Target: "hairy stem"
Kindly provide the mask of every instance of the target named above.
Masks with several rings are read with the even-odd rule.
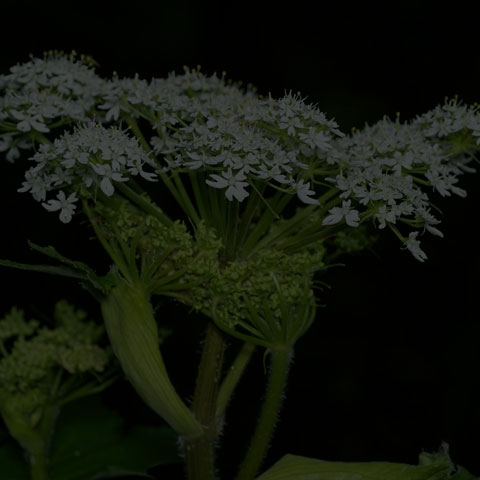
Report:
[[[293,351],[291,347],[287,346],[283,348],[276,348],[271,350],[271,361],[269,377],[265,396],[257,426],[245,458],[241,466],[236,480],[253,480],[262,463],[269,446],[273,431],[277,420],[281,405],[284,390],[287,378],[289,366],[291,362]]]
[[[220,423],[232,395],[249,362],[256,347],[253,343],[245,342],[242,347],[221,384],[218,396],[216,413],[218,425]]]
[[[216,423],[216,410],[218,391],[225,347],[225,341],[223,333],[211,321],[208,326],[197,378],[193,402],[191,407],[196,419],[203,427],[203,435],[199,437],[185,441],[186,468],[188,480],[215,480],[215,460],[214,443],[217,436]]]

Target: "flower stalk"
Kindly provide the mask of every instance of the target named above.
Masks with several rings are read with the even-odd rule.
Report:
[[[286,345],[273,348],[270,352],[271,360],[269,376],[265,397],[256,429],[245,458],[241,466],[238,474],[235,480],[253,480],[258,471],[267,452],[278,417],[287,380],[289,367],[293,357],[293,348]]]
[[[218,395],[216,412],[217,422],[217,428],[220,430],[222,426],[223,418],[225,411],[233,393],[239,382],[256,348],[255,344],[248,342],[244,342],[237,356],[225,376],[221,384]]]

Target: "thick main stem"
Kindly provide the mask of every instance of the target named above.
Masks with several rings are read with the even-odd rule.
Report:
[[[253,480],[262,463],[269,446],[272,435],[279,413],[287,379],[289,366],[291,362],[293,351],[291,347],[284,347],[271,350],[271,361],[269,378],[265,396],[257,426],[246,456],[238,474],[236,480]]]
[[[186,467],[188,480],[215,480],[215,460],[214,443],[217,436],[216,425],[216,414],[217,400],[225,347],[225,341],[223,333],[211,321],[208,326],[197,378],[193,402],[191,407],[196,419],[203,427],[203,435],[185,442]]]

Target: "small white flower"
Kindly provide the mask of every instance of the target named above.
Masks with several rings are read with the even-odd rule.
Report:
[[[45,201],[47,191],[51,188],[51,182],[43,176],[39,176],[34,174],[32,169],[25,172],[25,180],[22,184],[21,188],[17,189],[18,192],[26,192],[30,191],[35,200],[40,201]]]
[[[381,229],[385,228],[386,224],[386,220],[387,221],[391,223],[396,223],[396,219],[395,214],[392,210],[387,211],[387,205],[383,205],[379,207],[375,216],[379,221],[379,228]]]
[[[405,244],[408,249],[417,260],[424,262],[428,258],[424,251],[420,247],[420,241],[416,239],[419,232],[415,231],[416,232],[410,232],[409,237],[406,241]]]
[[[129,179],[122,177],[122,173],[113,171],[112,170],[109,164],[102,164],[98,165],[91,163],[90,165],[97,174],[103,176],[103,177],[100,183],[100,187],[104,193],[108,196],[112,196],[114,192],[114,188],[111,180],[119,182],[125,182]]]
[[[26,132],[32,130],[32,128],[37,131],[46,133],[50,131],[50,130],[44,123],[43,117],[39,114],[33,115],[29,115],[23,112],[19,112],[15,110],[11,110],[10,114],[11,113],[14,118],[21,121],[17,124],[17,128],[19,131]]]
[[[332,225],[340,222],[344,218],[347,225],[354,227],[358,227],[360,219],[358,211],[350,208],[351,200],[343,201],[342,203],[342,207],[335,207],[329,210],[330,215],[326,217],[322,222],[322,225]]]
[[[67,199],[64,192],[61,190],[57,196],[58,201],[52,199],[47,202],[41,204],[49,211],[54,211],[61,210],[59,215],[60,219],[63,223],[68,223],[71,219],[73,214],[76,207],[74,203],[77,199],[75,191],[72,195],[71,193]]]
[[[309,198],[316,193],[314,190],[310,190],[310,181],[305,184],[302,178],[295,186],[297,193],[298,198],[303,202],[307,204],[313,204],[320,205],[320,203],[317,199]]]
[[[316,127],[310,127],[308,133],[309,134],[301,133],[299,134],[299,138],[306,141],[311,145],[316,147],[323,151],[329,151],[332,147],[330,143],[331,139],[326,132],[322,131],[317,131]]]
[[[425,225],[426,230],[427,230],[434,235],[438,236],[442,238],[444,237],[443,233],[441,231],[434,227],[428,224]]]
[[[215,179],[215,182],[207,179],[206,182],[209,185],[216,188],[222,188],[228,186],[225,194],[227,199],[231,201],[233,196],[241,202],[249,195],[247,191],[243,188],[248,185],[248,182],[240,181],[246,178],[242,171],[238,172],[233,176],[231,167],[227,172],[221,172],[223,177],[223,178],[218,175],[214,174],[210,174],[211,177]]]

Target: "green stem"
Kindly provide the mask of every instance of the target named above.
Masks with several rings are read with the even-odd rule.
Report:
[[[280,409],[283,395],[293,351],[291,347],[286,346],[282,348],[277,347],[271,350],[271,362],[269,378],[267,386],[266,393],[256,430],[249,447],[247,454],[238,474],[236,480],[253,480],[261,465],[267,451]]]
[[[131,273],[129,268],[123,257],[122,252],[113,244],[109,243],[98,226],[97,222],[93,213],[89,206],[87,201],[84,198],[82,201],[83,208],[94,230],[97,237],[105,250],[118,268],[124,276],[127,279],[131,280]]]
[[[190,198],[177,171],[172,172],[172,177],[175,183],[181,199],[180,205],[184,211],[192,220],[198,226],[200,219]]]
[[[134,134],[138,139],[140,143],[146,152],[149,153],[152,151],[151,147],[148,142],[143,135],[135,119],[127,114],[124,117],[131,129]],[[185,210],[181,196],[179,192],[175,187],[172,182],[169,178],[165,173],[158,174],[178,204]],[[157,162],[158,164],[158,159],[155,159]],[[169,158],[169,155],[166,156]]]
[[[59,402],[62,406],[74,400],[102,392],[118,379],[120,378],[120,375],[116,375],[111,378],[100,384],[96,384],[95,382],[91,382],[82,387],[77,390],[72,392],[64,397],[63,396]]]
[[[221,236],[222,239],[225,239],[225,217],[222,210],[222,207],[225,208],[225,202],[229,200],[224,198],[219,204],[218,191],[214,187],[210,187],[207,191],[209,202],[209,208],[210,214],[208,218],[208,224],[214,226],[217,231],[217,234]],[[224,192],[220,190],[220,194],[224,196]]]
[[[247,254],[252,255],[262,248],[266,248],[283,238],[287,238],[292,232],[296,232],[300,229],[302,224],[307,221],[308,217],[317,206],[311,205],[303,208],[296,213],[273,232],[266,234],[260,241],[257,237],[255,243],[251,243],[251,238],[246,242],[251,244]],[[264,232],[268,231],[266,227]],[[271,221],[268,227],[270,227]]]
[[[207,209],[205,203],[207,197],[205,189],[204,176],[199,173],[195,172],[189,172],[189,176],[194,194],[197,207],[201,218],[205,220],[208,218]],[[201,185],[200,185],[198,177],[201,175]]]
[[[237,247],[243,254],[243,250],[244,244],[246,240],[248,232],[257,211],[259,205],[262,200],[262,196],[264,192],[267,184],[263,182],[254,189],[255,191],[248,197],[248,201],[246,207],[241,216],[240,220],[240,224],[238,229],[236,243]],[[254,186],[254,182],[252,182],[252,186]]]
[[[234,200],[228,202],[227,209],[226,229],[225,238],[225,248],[227,252],[231,255],[233,252],[237,252],[236,244],[237,240],[237,233],[239,218],[239,203],[236,199],[232,199]]]
[[[30,476],[31,480],[49,480],[48,474],[47,461],[47,457],[46,452],[37,452],[34,454],[29,454],[29,458]]]
[[[223,333],[211,322],[209,322],[197,378],[193,402],[191,408],[197,420],[203,427],[203,435],[185,442],[187,480],[215,480],[215,466],[214,443],[217,436],[216,421],[216,409],[219,384],[225,347],[225,341]]]
[[[126,113],[123,113],[122,116],[124,118],[134,134],[137,138],[144,149],[147,153],[151,151],[152,149],[148,142],[141,131],[135,118],[131,116]]]
[[[216,412],[217,421],[217,425],[220,425],[229,401],[252,356],[253,352],[255,351],[256,345],[245,341],[221,384],[218,396]]]
[[[39,433],[43,440],[43,444],[40,451],[30,452],[30,466],[31,480],[49,480],[48,469],[48,463],[50,447],[54,426],[60,410],[59,404],[54,403],[46,406],[43,412],[42,418],[38,428]]]
[[[314,211],[319,208],[312,204],[302,208],[292,217],[280,227],[260,240],[251,251],[251,254],[263,247],[276,245],[280,248],[284,249],[288,248],[288,253],[292,254],[310,244],[322,238],[326,235],[325,231],[327,228],[322,225],[324,212],[341,202],[341,198],[337,197],[329,202],[317,212]],[[311,213],[318,213],[321,220],[310,226],[302,229],[302,224],[308,222],[308,218]]]
[[[32,480],[49,480],[48,471],[48,461],[50,442],[52,436],[53,428],[55,422],[59,411],[59,406],[55,403],[49,404],[44,407],[41,420],[37,428],[34,428],[31,423],[27,418],[23,411],[19,410],[15,402],[9,401],[5,401],[1,406],[0,415],[3,419],[11,436],[19,443],[26,452],[29,462],[30,476]]]

